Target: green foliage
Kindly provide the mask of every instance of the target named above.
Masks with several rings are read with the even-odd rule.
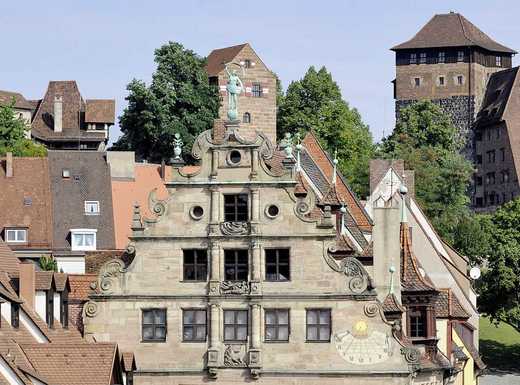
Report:
[[[436,105],[428,101],[414,103],[408,107],[401,110],[400,117],[392,134],[383,140],[380,150],[383,157],[398,159],[404,159],[406,168],[415,171],[416,198],[440,235],[450,244],[455,244],[455,234],[461,221],[468,219],[471,215],[468,209],[469,200],[467,193],[473,169],[471,163],[464,158],[459,152],[463,144],[459,138],[458,132],[444,112]]]
[[[520,331],[520,210],[520,199],[515,199],[500,207],[493,215],[489,216],[490,229],[489,255],[487,259],[487,265],[482,278],[479,302],[479,310],[488,315],[493,320],[505,321]]]
[[[58,267],[57,262],[52,256],[42,256],[39,260],[39,262],[40,266],[43,271],[52,271],[56,272],[58,271]]]
[[[354,108],[350,108],[347,102],[342,99],[340,88],[333,79],[331,74],[323,67],[317,72],[314,67],[310,67],[303,78],[290,84],[285,95],[278,98],[279,102],[277,121],[277,129],[280,139],[287,132],[294,134],[298,131],[302,136],[312,130],[317,136],[320,142],[329,153],[338,152],[339,166],[340,171],[344,174],[353,190],[360,196],[364,197],[368,194],[369,162],[374,152],[374,147],[368,126],[364,124],[358,111]]]
[[[12,152],[14,156],[37,157],[41,157],[46,156],[46,150],[43,146],[33,143],[30,139],[26,139],[24,131],[28,128],[25,121],[20,117],[16,116],[14,109],[15,100],[14,97],[10,105],[0,106],[0,156],[4,155],[8,152]]]
[[[205,59],[200,57],[192,51],[186,49],[179,43],[169,42],[155,51],[155,60],[157,67],[153,75],[151,84],[147,86],[144,82],[135,79],[130,82],[127,87],[129,94],[126,99],[128,104],[120,118],[120,125],[123,135],[114,145],[111,149],[120,150],[134,150],[138,158],[156,162],[167,159],[173,155],[173,139],[175,133],[179,133],[184,143],[184,148],[187,152],[191,147],[197,135],[212,127],[213,121],[218,115],[220,100],[217,87],[209,85],[207,73],[204,68]]]

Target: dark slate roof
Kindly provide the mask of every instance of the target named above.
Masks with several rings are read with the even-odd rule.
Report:
[[[449,289],[441,289],[436,299],[435,308],[436,318],[449,318],[468,319],[470,315],[463,307],[455,294]]]
[[[97,229],[97,250],[115,249],[115,242],[112,201],[110,170],[106,160],[106,153],[96,151],[49,151],[48,155],[50,172],[51,190],[53,205],[53,247],[54,251],[70,250],[70,229],[79,228]],[[100,215],[85,215],[84,208],[84,201],[100,201]],[[70,171],[70,178],[62,178],[62,172],[65,168]]]
[[[408,223],[401,223],[400,237],[401,239],[401,282],[402,290],[408,292],[437,292],[432,282],[426,274],[423,275],[420,270],[420,265],[412,249],[412,244],[409,230]]]
[[[111,99],[86,99],[85,122],[90,123],[101,123],[114,124],[115,118],[115,100]]]
[[[75,81],[50,81],[45,96],[41,101],[33,118],[31,130],[32,135],[37,138],[44,141],[68,141],[75,140],[101,142],[105,140],[105,136],[104,132],[88,131],[85,128],[84,116],[85,110],[85,103],[80,93],[77,85]],[[63,127],[62,132],[54,132],[54,102],[55,96],[61,96],[63,101]]]
[[[438,14],[433,16],[412,39],[391,48],[395,51],[406,49],[453,47],[458,47],[475,46],[483,48],[489,51],[513,54],[517,53],[514,50],[498,43],[492,39],[459,13],[450,13],[446,14]]]
[[[30,102],[25,99],[23,95],[17,92],[8,91],[0,90],[0,106],[10,105],[14,97],[15,102],[14,107],[19,109],[32,110],[34,106]]]
[[[404,313],[406,310],[400,303],[394,293],[389,293],[385,298],[382,304],[382,308],[385,313]]]
[[[209,76],[217,76],[224,68],[224,64],[232,61],[238,54],[248,43],[238,45],[219,49],[216,49],[212,51],[207,58],[206,70]]]
[[[503,119],[503,115],[511,94],[512,87],[517,76],[519,67],[515,67],[510,69],[505,70],[494,73],[490,76],[486,89],[486,91],[483,102],[475,123],[477,127],[482,127],[491,124],[497,123]]]

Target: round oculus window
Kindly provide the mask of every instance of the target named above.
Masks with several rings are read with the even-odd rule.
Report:
[[[197,206],[193,206],[190,211],[190,214],[193,219],[198,220],[202,218],[204,214],[204,210],[201,206],[195,205]]]
[[[268,205],[266,208],[266,215],[271,218],[274,218],[278,216],[280,211],[279,207],[277,205],[271,204],[273,205]]]
[[[230,163],[234,165],[236,165],[240,163],[242,155],[241,155],[240,151],[236,150],[231,150],[228,157]]]

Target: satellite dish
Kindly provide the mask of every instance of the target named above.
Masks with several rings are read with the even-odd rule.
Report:
[[[473,267],[472,269],[471,267],[469,274],[472,279],[475,280],[481,277],[481,271],[479,267]]]

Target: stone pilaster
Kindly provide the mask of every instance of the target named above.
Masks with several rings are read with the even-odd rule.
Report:
[[[260,203],[259,190],[256,188],[252,188],[251,191],[251,233],[254,234],[258,233],[258,228],[260,213]]]
[[[212,295],[217,295],[221,293],[219,289],[220,285],[220,247],[217,241],[211,241],[209,250],[210,266],[210,271],[209,294]]]
[[[218,174],[218,170],[219,152],[215,149],[213,149],[212,152],[212,163],[211,165],[212,167],[210,175],[212,179],[216,179],[216,178]]]
[[[261,322],[260,323],[261,315],[261,309],[259,304],[252,304],[251,307],[252,320],[251,325],[251,345],[249,351],[249,367],[253,368],[257,368],[261,366],[260,336]]]
[[[261,247],[260,243],[257,239],[253,239],[251,247],[252,247],[252,253],[251,274],[250,293],[253,294],[257,294],[257,295],[261,294]]]
[[[219,304],[210,304],[210,328],[209,332],[210,338],[210,346],[208,352],[208,367],[214,367],[219,366],[220,362],[219,335]]]
[[[214,234],[218,233],[219,223],[220,206],[219,202],[220,194],[219,188],[217,186],[213,186],[210,188],[211,194],[211,207],[209,231],[210,234]]]
[[[255,180],[258,174],[258,155],[259,155],[257,147],[252,150],[251,157],[251,171],[250,178]]]

